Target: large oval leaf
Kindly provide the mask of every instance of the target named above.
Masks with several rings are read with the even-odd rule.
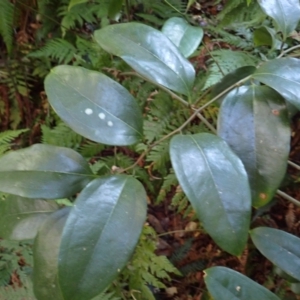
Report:
[[[189,95],[195,78],[195,71],[190,62],[183,57],[175,45],[161,32],[144,24],[134,23],[123,24],[117,24],[108,26],[99,30],[95,31],[95,39],[102,48],[108,52],[120,57],[141,75],[157,84],[161,85],[182,94]]]
[[[212,267],[204,271],[205,275],[204,279],[208,289],[214,300],[280,300],[278,297],[262,286],[245,276],[235,271],[225,267]]]
[[[235,153],[240,157],[247,171],[249,177],[252,194],[252,203],[256,208],[264,205],[272,199],[286,172],[288,158],[290,147],[290,128],[288,119],[288,115],[284,100],[280,95],[269,87],[251,85],[253,86],[243,86],[234,90],[225,97],[222,104],[218,118],[218,135],[224,139]]]
[[[201,27],[197,27],[190,25],[185,19],[174,17],[167,20],[164,24],[162,28],[162,32],[177,46],[182,54],[186,57],[188,57],[193,54],[199,45],[202,40],[203,36],[203,30]]]
[[[295,236],[280,230],[264,227],[259,227],[251,230],[250,234],[253,242],[259,251],[274,264],[277,266],[289,275],[298,280],[300,280],[300,239]]]
[[[58,284],[58,259],[59,247],[61,239],[61,234],[70,210],[70,208],[63,208],[49,216],[39,230],[34,243],[33,253],[34,263],[33,279],[34,287],[34,292],[38,300],[66,300],[63,297]]]
[[[0,199],[0,210],[1,214],[0,223],[0,237],[4,239],[21,240],[34,239],[38,230],[40,225],[45,221],[45,217],[57,210],[59,208],[55,201],[50,201],[42,200],[25,198],[18,196],[10,195],[4,199]]]
[[[79,300],[87,300],[92,298],[104,290],[114,279],[130,258],[138,241],[146,216],[147,203],[145,191],[140,182],[130,176],[122,175],[118,175],[96,179],[92,182],[80,193],[70,214],[64,229],[59,256],[59,280],[62,291],[66,299]]]
[[[45,81],[45,89],[50,103],[56,112],[74,131],[91,140],[102,143],[112,145],[129,145],[135,143],[142,135],[142,116],[141,111],[136,101],[126,89],[119,84],[103,74],[85,69],[80,67],[68,66],[58,66],[51,70]]]
[[[226,251],[232,254],[237,255],[241,254],[246,243],[247,239],[251,206],[250,188],[248,182],[248,177],[240,159],[234,154],[226,143],[218,137],[214,135],[205,133],[184,136],[182,135],[176,135],[171,141],[170,147],[171,161],[177,177],[182,188],[190,201],[205,229],[219,246]]]
[[[82,156],[73,150],[66,148],[49,145],[36,144],[28,148],[16,151],[10,152],[0,158],[0,190],[3,192],[30,198],[39,198],[52,199],[68,197],[73,195],[81,190],[89,182],[95,178],[90,169],[88,164]]]
[[[299,0],[258,0],[258,2],[264,12],[274,20],[277,26],[277,29],[282,32],[284,41],[290,33],[296,28],[300,19],[300,7]]]
[[[281,59],[272,60],[265,63],[260,66],[253,75],[252,77],[276,90],[280,94],[288,101],[290,102],[300,110],[300,60],[295,58],[279,58]]]

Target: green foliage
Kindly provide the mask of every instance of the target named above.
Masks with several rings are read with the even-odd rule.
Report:
[[[60,17],[62,17],[61,26],[62,34],[65,35],[66,31],[72,29],[76,26],[82,27],[85,21],[90,24],[97,23],[97,19],[100,19],[108,16],[109,8],[109,0],[97,0],[92,3],[86,2],[88,3],[82,3],[74,6],[69,10],[67,5],[63,5],[59,8],[58,15]]]
[[[3,300],[9,299],[10,300],[18,300],[23,298],[27,300],[35,300],[32,287],[32,283],[30,279],[30,275],[32,271],[33,260],[32,257],[32,246],[30,243],[11,241],[4,240],[0,240],[0,299]],[[12,281],[14,284],[11,286],[8,284]],[[11,276],[15,277],[13,280]]]
[[[162,282],[171,280],[169,273],[180,275],[179,271],[175,268],[165,256],[157,256],[155,253],[157,241],[157,236],[153,228],[149,226],[144,226],[143,231],[133,257],[121,274],[118,280],[122,282],[128,282],[128,294],[132,293],[136,299],[151,300],[155,299],[151,290],[154,288],[161,289],[166,288],[166,285]]]
[[[221,21],[219,27],[231,25],[236,24],[241,24],[250,26],[257,25],[261,24],[265,18],[265,15],[256,1],[252,1],[248,5],[245,0],[228,0],[225,6],[219,14],[217,18]]]
[[[60,64],[62,63],[67,64],[73,59],[76,49],[73,45],[64,39],[60,38],[56,38],[49,41],[45,46],[38,50],[30,53],[28,57],[40,58],[41,57],[49,57],[55,60]]]
[[[68,147],[76,150],[80,147],[81,143],[83,140],[82,136],[81,136],[76,133],[69,127],[64,123],[60,122],[53,128],[52,129],[45,125],[41,125],[42,135],[42,143],[52,145],[66,147]]]
[[[10,150],[13,145],[13,143],[12,142],[21,134],[28,131],[28,129],[23,129],[19,130],[8,130],[4,132],[0,133],[0,156],[2,155],[9,150]]]
[[[206,89],[212,86],[218,82],[222,79],[222,77],[240,67],[245,66],[255,66],[257,62],[257,58],[246,52],[239,51],[225,50],[216,50],[211,53],[212,57],[210,60],[211,65],[210,66],[207,80],[205,85],[203,89]]]
[[[1,2],[0,19],[0,35],[2,36],[6,46],[8,52],[11,53],[13,45],[13,33],[14,13],[14,5],[8,0],[4,0]]]
[[[135,0],[131,2],[134,7],[136,5],[142,8],[142,12],[135,13],[136,16],[140,18],[145,22],[149,22],[153,25],[157,26],[161,26],[167,18],[176,17],[180,16],[181,18],[186,12],[186,5],[185,1],[179,0],[171,0],[165,1],[155,0],[150,2],[146,0]]]
[[[186,9],[186,1],[130,1],[116,3],[124,10],[118,17],[114,11],[114,21],[119,20],[121,24],[108,26],[112,14],[110,1],[100,0],[72,4],[67,0],[42,0],[39,5],[43,25],[37,37],[37,43],[24,60],[26,73],[15,60],[9,61],[8,69],[0,74],[9,90],[9,98],[16,107],[21,104],[14,98],[16,93],[29,98],[32,90],[30,73],[42,76],[55,64],[67,63],[71,66],[56,66],[47,77],[45,84],[48,99],[61,119],[50,118],[41,128],[43,144],[6,154],[0,161],[0,187],[3,191],[28,197],[52,199],[64,197],[76,198],[74,205],[49,217],[40,229],[35,245],[36,265],[35,290],[48,297],[48,286],[58,286],[64,296],[73,300],[91,299],[98,294],[97,299],[154,299],[156,289],[165,289],[173,274],[180,274],[166,257],[155,255],[158,237],[151,227],[144,225],[148,201],[160,203],[166,199],[183,217],[198,217],[202,225],[221,249],[235,255],[241,255],[247,243],[251,205],[258,207],[270,202],[285,173],[289,150],[278,148],[279,142],[269,137],[279,137],[288,146],[289,137],[285,100],[299,108],[300,78],[300,63],[298,59],[285,58],[269,59],[287,54],[273,49],[267,56],[268,62],[245,74],[233,71],[243,66],[257,66],[261,61],[255,53],[262,55],[252,44],[252,26],[262,16],[258,3],[238,0],[229,0],[219,16],[221,26],[206,27],[213,36],[211,45],[224,44],[232,50],[210,50],[210,45],[200,49],[199,60],[207,61],[201,55],[202,51],[210,57],[207,77],[202,71],[195,77],[195,68],[165,35],[144,24],[125,22],[130,19],[147,20],[158,27],[169,16],[183,16],[189,19]],[[240,275],[226,269],[207,269],[207,287],[213,295],[209,279],[221,278],[217,289],[225,288],[229,295],[238,294],[240,289],[234,282],[244,282],[249,291],[275,299],[274,295]],[[256,246],[275,264],[282,264],[285,270],[299,279],[299,251],[286,246],[286,251],[298,255],[282,257],[281,248],[273,242],[275,253],[263,251],[270,245]],[[286,23],[277,14],[268,14],[268,9],[261,4],[266,12],[278,26],[277,31],[283,33],[280,43],[284,42],[299,20],[299,2],[292,11],[288,5],[283,8],[293,20]],[[9,50],[10,43],[11,5],[6,1],[8,16],[0,25],[0,31]],[[183,275],[203,269],[205,261],[199,259],[180,268]],[[173,256],[173,261],[177,261],[186,255],[191,246],[191,241],[187,241]],[[212,101],[206,92],[224,77],[219,90]],[[7,284],[12,270],[5,261],[1,284]],[[17,133],[5,132],[3,136],[4,152]],[[261,94],[249,93],[245,96],[241,91],[249,88],[267,90]],[[220,111],[214,106],[206,107],[224,95]],[[294,236],[287,238],[283,233],[281,241],[293,240],[297,246],[300,240]],[[213,133],[217,122],[219,137],[206,133],[208,127]],[[240,110],[230,109],[237,103],[248,104]],[[129,66],[141,77],[132,79]],[[255,172],[265,175],[258,185]],[[56,229],[61,213],[66,211],[63,221]],[[232,278],[233,285],[227,284],[228,277]],[[219,29],[225,24],[231,24],[228,28]],[[52,278],[44,277],[48,270]],[[218,300],[227,294],[214,296]],[[241,21],[244,26],[235,27]],[[95,29],[94,40],[90,36]]]

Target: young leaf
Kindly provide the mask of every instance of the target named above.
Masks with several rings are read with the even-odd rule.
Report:
[[[81,190],[89,182],[95,178],[85,159],[79,154],[71,149],[49,145],[36,144],[28,148],[7,153],[0,158],[0,190],[3,192],[30,198],[35,198],[54,199],[68,197],[73,195]]]
[[[234,90],[225,97],[222,104],[218,118],[218,135],[226,141],[234,152],[240,157],[247,171],[249,177],[252,194],[252,202],[253,206],[258,207],[265,205],[272,199],[286,172],[287,163],[290,147],[290,129],[287,111],[284,100],[277,92],[268,87],[252,85],[253,86],[243,86]]]
[[[189,95],[195,79],[195,71],[191,63],[183,57],[175,45],[161,32],[153,28],[143,24],[135,23],[125,23],[107,26],[95,32],[95,38],[98,43],[103,49],[112,54],[120,57],[141,75],[153,82],[185,95]]]
[[[131,256],[138,241],[146,216],[147,203],[145,191],[140,182],[130,176],[124,175],[117,175],[96,179],[89,184],[80,194],[75,202],[64,229],[60,248],[59,259],[59,282],[65,299],[80,300],[85,300],[90,299],[103,291],[114,279],[125,265]]]
[[[274,264],[284,271],[286,273],[296,279],[300,281],[300,239],[295,236],[280,230],[264,227],[259,227],[249,231],[253,242],[259,251]]]
[[[59,208],[55,201],[51,201],[41,200],[35,199],[23,198],[19,196],[10,195],[5,199],[0,200],[0,210],[1,214],[0,223],[0,237],[4,239],[21,240],[34,239],[38,230],[40,225],[45,221],[45,217],[57,210]]]
[[[300,91],[300,60],[295,58],[279,58],[281,59],[272,60],[265,63],[260,66],[253,75],[252,77],[257,80],[269,86],[274,89],[286,99],[299,109],[300,109],[300,97],[299,99]]]
[[[278,0],[258,0],[258,2],[264,12],[274,20],[277,26],[277,29],[282,32],[283,36],[284,41],[290,33],[296,28],[300,19],[300,7],[299,0],[284,0],[286,1]]]
[[[190,25],[185,19],[174,17],[167,20],[164,24],[162,28],[162,32],[177,46],[182,54],[186,57],[188,57],[193,54],[201,42],[203,37],[203,30],[201,27],[197,27]]]
[[[206,269],[204,279],[208,289],[214,300],[259,300],[257,299],[266,300],[280,300],[278,297],[262,286],[245,276],[235,271],[225,267],[211,267],[213,268]]]
[[[271,49],[277,49],[275,50],[281,49],[282,45],[282,42],[276,38],[276,31],[272,28],[266,26],[262,26],[258,28],[253,32],[253,40],[255,45],[258,46],[266,45],[271,47]]]
[[[182,188],[195,210],[205,229],[219,246],[226,251],[234,255],[241,254],[247,241],[251,204],[250,189],[246,172],[242,163],[225,142],[215,135],[204,133],[184,136],[178,135],[172,138],[170,146],[171,161],[177,177]]]
[[[34,242],[33,254],[34,262],[33,280],[34,286],[34,292],[38,300],[65,300],[62,295],[58,282],[58,260],[59,246],[60,244],[62,231],[70,210],[70,208],[64,208],[57,211],[47,218],[39,230]]]
[[[100,143],[112,145],[128,145],[136,143],[142,135],[142,113],[136,101],[126,89],[119,84],[103,74],[80,67],[62,65],[54,68],[45,80],[45,88],[50,103],[56,112],[61,118],[67,124],[76,132],[87,138]]]

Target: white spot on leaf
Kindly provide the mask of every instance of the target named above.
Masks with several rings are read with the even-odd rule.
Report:
[[[101,120],[102,118],[102,120],[106,118],[104,117],[106,117],[104,113],[99,113],[98,115]]]
[[[113,122],[112,121],[108,121],[107,124],[108,126],[112,127],[113,126]]]
[[[87,108],[86,107],[85,112],[87,115],[91,115],[93,112],[93,110],[89,108]]]

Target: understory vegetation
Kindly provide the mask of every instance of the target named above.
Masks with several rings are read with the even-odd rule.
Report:
[[[228,0],[203,1],[189,0],[0,0],[0,110],[1,122],[0,147],[0,300],[24,299],[29,300],[114,300],[123,299],[144,300],[167,299],[181,300],[278,299],[293,300],[300,299],[300,240],[299,163],[300,56],[299,35],[300,3],[294,0],[284,7],[284,1]],[[100,125],[91,123],[95,111]],[[275,17],[268,5],[275,7]]]

